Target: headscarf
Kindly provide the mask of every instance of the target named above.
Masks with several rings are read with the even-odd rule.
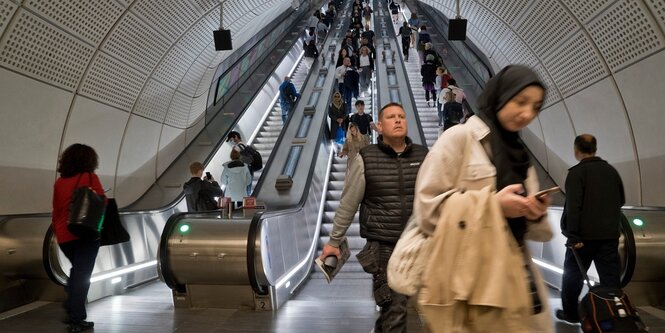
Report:
[[[336,92],[333,94],[332,103],[335,107],[339,109],[342,107],[343,101],[341,94],[338,92]],[[335,95],[336,97],[338,94],[340,98],[339,99],[335,99]]]
[[[523,65],[508,65],[488,81],[478,100],[478,109],[477,116],[486,123],[490,130],[490,141],[492,153],[492,161],[496,169],[496,186],[497,192],[511,184],[524,184],[530,164],[528,152],[517,132],[505,130],[498,120],[497,113],[505,106],[508,101],[527,87],[533,85],[541,87],[546,91],[545,86],[534,71]],[[526,221],[524,217],[507,219],[511,230],[520,244],[526,231]]]

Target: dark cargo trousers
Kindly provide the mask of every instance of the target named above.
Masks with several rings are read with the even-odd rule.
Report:
[[[395,244],[386,243],[375,241],[368,241],[366,245],[358,255],[358,258],[365,271],[373,275],[373,292],[376,304],[381,308],[380,314],[375,323],[374,333],[406,333],[407,329],[407,296],[398,293],[389,288],[387,278],[386,268],[390,257],[394,249]]]

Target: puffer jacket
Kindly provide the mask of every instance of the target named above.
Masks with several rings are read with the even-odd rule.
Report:
[[[360,209],[360,235],[369,240],[381,241],[395,244],[399,238],[412,212],[412,208],[416,178],[421,164],[427,153],[427,149],[422,146],[413,144],[407,136],[406,141],[407,145],[405,151],[398,155],[391,147],[380,140],[378,144],[365,147],[360,151],[365,169],[366,189]]]

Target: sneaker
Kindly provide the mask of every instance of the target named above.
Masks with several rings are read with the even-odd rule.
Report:
[[[431,102],[427,101],[427,106],[430,107],[430,103]]]
[[[90,329],[94,327],[94,322],[87,321],[83,320],[84,321],[75,322],[77,323],[70,322],[69,327],[69,331],[72,332],[81,332]]]
[[[570,324],[579,324],[580,322],[581,321],[577,318],[573,318],[569,316],[561,309],[557,309],[555,313],[556,318],[560,320],[564,321]]]

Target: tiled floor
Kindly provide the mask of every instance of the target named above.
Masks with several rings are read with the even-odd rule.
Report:
[[[94,332],[100,333],[105,332],[141,333],[184,332],[200,333],[211,332],[239,332],[254,333],[263,332],[286,333],[368,333],[372,327],[376,314],[373,302],[369,299],[370,279],[347,279],[328,285],[320,279],[311,279],[296,296],[278,311],[274,313],[248,310],[200,309],[173,309],[170,291],[165,285],[157,281],[122,295],[110,297],[96,301],[88,305],[89,319],[95,322]],[[0,332],[7,333],[32,332],[66,332],[66,325],[60,322],[64,313],[59,303],[42,302],[33,304],[34,308],[0,321]],[[651,308],[643,308],[641,312],[644,320],[651,328],[650,333],[665,333],[665,312]],[[573,326],[560,322],[555,322],[556,332],[561,333],[579,332],[579,326]],[[416,315],[412,313],[409,318],[409,333],[423,332]],[[554,292],[549,301],[553,308],[560,306],[557,296]]]

